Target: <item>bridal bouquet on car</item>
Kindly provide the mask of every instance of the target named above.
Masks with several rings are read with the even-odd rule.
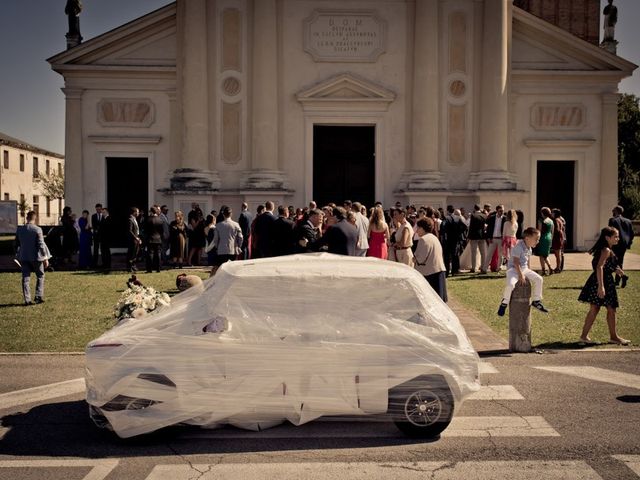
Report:
[[[128,288],[124,291],[114,309],[114,317],[119,321],[126,319],[136,318],[140,318],[159,308],[170,304],[170,298],[167,293],[157,291],[151,287],[146,287],[142,285],[130,284]]]

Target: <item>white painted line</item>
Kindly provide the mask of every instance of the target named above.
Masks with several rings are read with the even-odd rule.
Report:
[[[502,480],[506,478],[516,480],[538,480],[542,477],[546,480],[603,480],[585,461],[534,461],[434,462],[383,462],[379,463],[367,462],[341,463],[334,462],[322,463],[269,463],[249,464],[245,463],[231,464],[160,465],[156,465],[146,480],[189,480],[196,477],[201,480],[232,479],[270,480],[276,478],[285,478],[289,480],[300,480],[312,478],[316,480],[333,480],[338,479],[357,480],[384,479],[423,480],[427,478],[435,480],[458,480],[462,478],[472,478],[476,480]]]
[[[55,398],[79,393],[85,391],[85,382],[84,378],[79,378],[71,380],[45,385],[27,389],[0,394],[0,410],[26,404],[43,402]]]
[[[468,397],[467,400],[524,400],[524,398],[513,385],[483,385],[479,390]]]
[[[499,371],[489,362],[481,361],[479,365],[479,373],[482,374],[492,374],[499,373]]]
[[[327,426],[328,421],[317,421],[297,427],[290,424],[286,424],[259,432],[228,428],[216,430],[190,430],[179,436],[180,439],[216,439],[220,440],[239,439],[245,439],[262,440],[295,438],[299,439],[316,438],[396,438],[404,436],[391,421],[336,422],[331,426]],[[506,416],[493,417],[455,417],[450,425],[443,433],[442,437],[478,437],[501,436],[524,437],[552,437],[561,436],[542,417],[532,416],[528,417]]]
[[[553,429],[543,417],[537,416],[526,416],[522,417],[512,416],[489,416],[487,417],[454,417],[452,422],[448,428],[443,432],[442,436],[447,437],[542,437],[556,437],[561,435]]]
[[[538,369],[548,371],[570,375],[592,380],[613,384],[636,389],[640,389],[640,375],[630,374],[612,370],[586,366],[573,366],[571,367],[533,367]]]
[[[76,460],[71,459],[67,460],[12,460],[0,461],[0,468],[32,468],[63,468],[86,467],[93,467],[82,480],[102,480],[108,476],[111,472],[119,463],[119,459],[89,460]]]
[[[640,455],[613,455],[613,459],[614,458],[625,463],[628,468],[630,469],[640,477]]]

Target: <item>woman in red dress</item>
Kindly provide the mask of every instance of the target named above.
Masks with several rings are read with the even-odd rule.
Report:
[[[388,244],[390,236],[389,232],[389,228],[384,218],[384,212],[380,206],[374,208],[373,213],[370,219],[368,235],[369,237],[369,248],[367,252],[367,256],[388,259]]]

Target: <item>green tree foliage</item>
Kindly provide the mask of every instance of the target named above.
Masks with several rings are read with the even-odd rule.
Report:
[[[65,182],[64,175],[55,171],[48,175],[40,175],[38,179],[40,183],[43,194],[47,197],[55,199],[59,199],[64,198],[65,191],[64,182]]]
[[[618,184],[620,200],[620,204],[625,210],[625,216],[629,218],[640,218],[640,113],[639,98],[632,94],[622,94],[618,102]]]

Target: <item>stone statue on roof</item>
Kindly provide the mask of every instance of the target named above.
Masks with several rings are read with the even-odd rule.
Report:
[[[603,25],[604,29],[604,33],[603,42],[614,40],[615,32],[615,26],[617,22],[618,16],[618,12],[617,7],[613,4],[613,0],[608,0],[608,5],[605,6],[603,10],[604,20]]]
[[[82,4],[81,0],[67,0],[65,8],[65,13],[68,17],[69,32],[66,34],[67,42],[67,48],[71,48],[82,42],[82,37],[80,33],[80,28],[79,15],[82,10]]]

